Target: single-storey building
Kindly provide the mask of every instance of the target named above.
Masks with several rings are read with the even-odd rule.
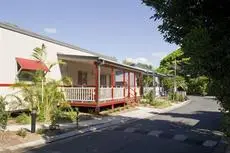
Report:
[[[20,78],[20,73],[26,71],[42,70],[47,71],[47,67],[42,63],[33,60],[31,57],[32,52],[34,48],[39,47],[43,44],[46,46],[48,60],[52,63],[61,60],[67,64],[54,66],[51,71],[48,72],[48,77],[55,79],[60,79],[65,76],[72,78],[73,85],[69,87],[61,87],[66,96],[66,100],[70,102],[72,106],[85,107],[90,107],[99,108],[105,106],[113,106],[116,104],[124,104],[128,102],[138,102],[139,97],[143,95],[142,77],[146,74],[147,70],[119,63],[114,57],[107,56],[94,52],[72,45],[44,36],[19,28],[19,27],[3,23],[0,23],[0,67],[1,71],[0,80],[0,95],[12,94],[16,94],[17,90],[10,87],[16,82],[21,79],[27,79],[25,78]]]

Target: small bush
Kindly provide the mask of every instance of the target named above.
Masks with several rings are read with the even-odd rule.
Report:
[[[187,98],[182,95],[183,94],[175,93],[169,93],[168,98],[168,100],[175,101],[183,102],[183,101]]]
[[[156,99],[148,104],[150,104],[150,105],[156,108],[165,108],[171,106],[171,102],[167,100],[163,99]]]
[[[62,116],[62,111],[60,109],[57,109],[53,110],[51,117],[51,125],[53,126],[57,125],[58,121]]]
[[[91,108],[89,110],[88,108],[88,113],[91,114],[95,114],[95,110]]]
[[[51,124],[53,125],[57,125],[58,123],[69,122],[75,122],[77,117],[77,111],[74,111],[71,107],[71,109],[64,111],[63,111],[59,109],[55,109],[57,110],[53,111],[53,113],[51,117]]]
[[[151,90],[146,94],[144,96],[144,100],[145,98],[147,103],[153,101],[155,99],[155,95],[153,94],[153,90]]]
[[[229,129],[230,125],[230,113],[224,113],[224,115],[222,121],[222,129],[226,136],[229,137],[230,137],[230,127]]]
[[[16,136],[17,135],[24,138],[27,136],[27,133],[25,129],[22,128],[16,132]]]
[[[68,111],[70,112],[64,112],[63,117],[70,121],[74,122],[75,121],[76,121],[77,116],[77,112],[73,111]]]
[[[25,124],[29,124],[31,120],[30,116],[26,115],[28,114],[23,113],[22,114],[16,117],[16,123]]]
[[[0,96],[0,131],[2,129],[6,129],[8,118],[8,114],[6,110],[5,109],[6,104],[5,100],[6,99]]]
[[[184,98],[180,93],[177,98],[179,100],[177,101],[183,102],[184,100]]]
[[[39,128],[41,129],[37,129],[36,133],[41,135],[45,134],[46,130],[47,129]]]

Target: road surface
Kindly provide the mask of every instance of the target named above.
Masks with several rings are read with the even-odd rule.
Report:
[[[114,129],[110,129],[103,131],[99,131],[83,136],[69,139],[42,146],[35,149],[23,151],[25,152],[36,153],[207,153],[216,152],[220,153],[219,143],[221,138],[221,134],[219,131],[221,114],[218,109],[218,105],[214,99],[206,97],[200,97],[192,96],[190,98],[192,102],[187,105],[167,113],[162,114],[158,114],[148,119],[141,120],[128,124],[123,125]]]

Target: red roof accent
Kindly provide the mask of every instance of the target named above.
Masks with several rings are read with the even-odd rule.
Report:
[[[40,61],[27,59],[21,58],[16,58],[17,63],[20,65],[21,69],[26,70],[42,70],[48,72],[49,70],[48,68],[44,63]]]

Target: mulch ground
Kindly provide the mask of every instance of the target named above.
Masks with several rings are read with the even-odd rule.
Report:
[[[4,131],[0,131],[0,146],[3,148],[11,146],[16,145],[23,143],[32,141],[37,140],[41,138],[41,136],[37,134],[33,134],[28,132],[27,133],[26,137],[24,138],[20,136],[16,135],[16,132],[8,131],[2,132]]]

